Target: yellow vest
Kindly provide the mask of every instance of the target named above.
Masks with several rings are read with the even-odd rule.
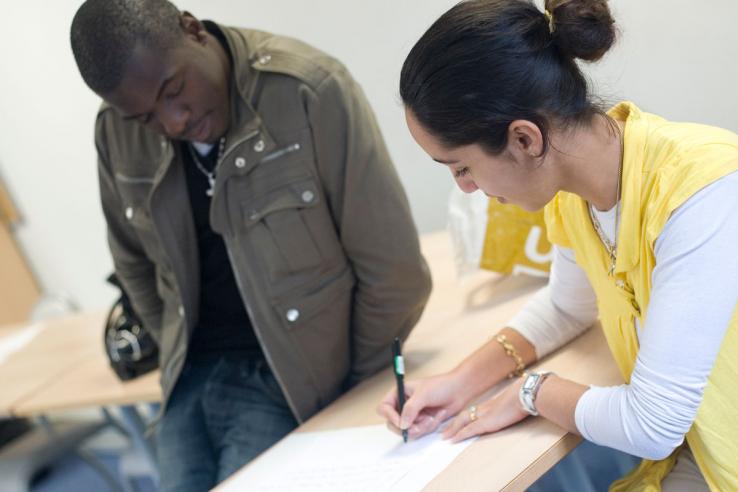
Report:
[[[577,261],[585,271],[596,293],[600,320],[610,349],[626,382],[630,380],[639,347],[634,321],[637,317],[643,330],[648,329],[644,322],[650,299],[652,274],[655,264],[654,245],[671,213],[699,190],[724,176],[738,170],[738,136],[725,130],[702,125],[670,122],[654,115],[642,112],[633,104],[625,102],[611,109],[608,115],[625,123],[620,228],[617,239],[617,258],[614,277],[608,275],[610,260],[592,225],[585,200],[571,193],[559,192],[544,210],[550,242],[575,250]],[[711,490],[727,491],[738,490],[738,303],[707,384],[696,419],[687,435],[687,441]],[[658,462],[646,460],[625,478],[612,485],[611,490],[659,491],[662,478],[672,469],[676,452],[668,458]]]

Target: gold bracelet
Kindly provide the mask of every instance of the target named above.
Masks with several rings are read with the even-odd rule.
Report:
[[[521,357],[512,343],[508,341],[504,334],[499,334],[495,339],[503,348],[507,356],[511,357],[514,361],[516,366],[514,370],[507,375],[507,379],[508,378],[518,377],[522,375],[525,368],[525,365]]]

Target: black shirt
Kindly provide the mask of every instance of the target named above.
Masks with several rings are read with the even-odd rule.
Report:
[[[206,194],[209,184],[207,177],[196,165],[194,159],[197,158],[203,168],[210,172],[215,168],[220,145],[215,144],[206,156],[201,156],[189,142],[180,141],[177,148],[184,164],[189,197],[196,230],[200,268],[200,301],[199,318],[189,345],[189,358],[195,358],[235,352],[240,352],[249,357],[262,357],[262,353],[235,280],[233,270],[223,238],[210,227],[209,216],[211,198]],[[213,23],[205,21],[206,28],[220,41],[230,58],[231,54],[221,32]]]

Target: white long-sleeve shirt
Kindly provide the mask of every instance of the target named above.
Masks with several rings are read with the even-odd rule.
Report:
[[[738,303],[738,174],[733,172],[696,193],[671,215],[655,244],[656,266],[652,273],[652,290],[644,326],[636,325],[640,347],[630,384],[613,387],[592,387],[582,395],[576,407],[575,418],[578,431],[588,440],[649,459],[663,459],[682,443],[696,416],[707,380],[715,361],[731,317]],[[569,341],[592,325],[597,315],[596,298],[584,272],[577,264],[572,250],[556,247],[548,286],[540,291],[509,324],[531,342],[540,358]],[[597,214],[605,234],[614,232],[615,209]]]

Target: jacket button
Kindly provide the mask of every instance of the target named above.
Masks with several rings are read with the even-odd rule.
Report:
[[[185,311],[183,306],[181,304],[178,309],[178,313],[180,317],[184,318],[185,314]]]
[[[287,311],[286,316],[287,320],[290,322],[294,322],[299,318],[300,314],[300,312],[296,309],[292,308]]]
[[[265,148],[265,142],[261,139],[255,143],[253,148],[255,152],[262,152]]]
[[[242,157],[238,157],[235,161],[235,164],[237,168],[244,168],[246,164],[246,160]]]
[[[132,207],[126,207],[125,211],[125,215],[126,219],[130,220],[133,218],[134,212]]]
[[[311,202],[314,198],[314,194],[311,190],[307,190],[302,193],[301,197],[303,201],[303,202],[307,203]]]
[[[271,60],[271,55],[265,54],[259,58],[259,63],[263,65],[264,65],[268,64]]]
[[[257,211],[252,211],[249,216],[249,219],[253,221],[256,221],[259,217],[259,215]]]

